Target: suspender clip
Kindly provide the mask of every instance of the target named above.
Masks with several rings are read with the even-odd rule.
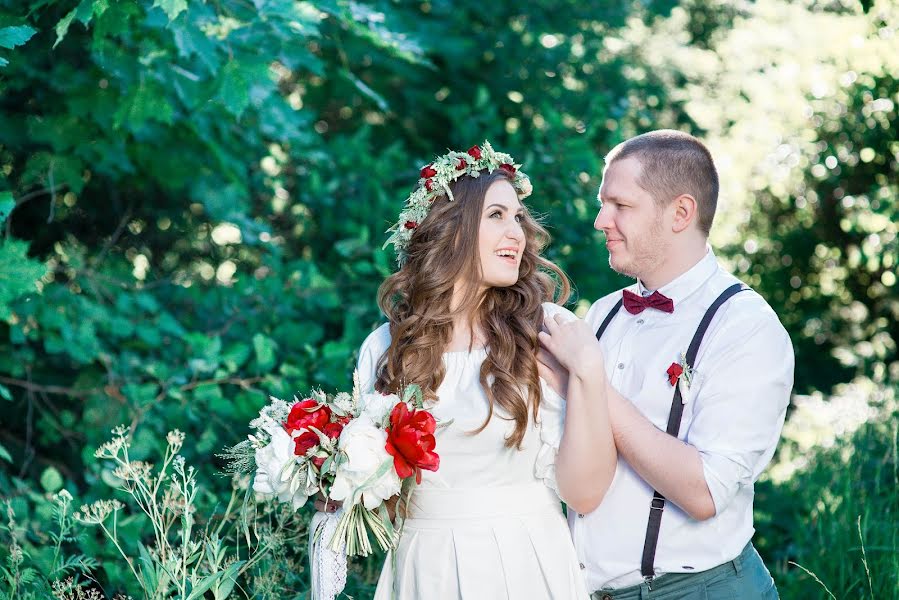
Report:
[[[661,511],[664,510],[665,504],[665,498],[653,497],[650,508],[653,510],[657,510]]]

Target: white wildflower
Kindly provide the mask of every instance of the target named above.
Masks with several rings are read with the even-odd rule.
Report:
[[[90,505],[82,505],[80,511],[75,512],[73,516],[75,520],[84,524],[93,525],[99,524],[105,521],[108,516],[114,512],[120,510],[124,506],[119,500],[99,500]]]
[[[166,435],[167,442],[173,452],[177,453],[182,448],[185,437],[185,434],[178,429],[168,432],[167,437]]]

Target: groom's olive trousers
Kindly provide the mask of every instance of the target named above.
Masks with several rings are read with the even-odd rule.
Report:
[[[598,590],[590,596],[594,600],[779,600],[773,579],[753,546],[750,542],[736,559],[703,572],[695,573],[671,573],[662,575],[654,579],[651,584],[643,584],[612,590]]]

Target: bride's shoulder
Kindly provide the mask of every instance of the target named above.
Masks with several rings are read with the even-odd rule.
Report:
[[[380,357],[387,349],[390,345],[391,340],[389,323],[384,323],[369,334],[363,343],[360,350],[360,354],[371,354]]]
[[[367,392],[374,389],[374,385],[377,377],[377,364],[390,346],[390,339],[389,324],[385,323],[368,335],[360,348],[358,358],[356,370],[360,379],[361,389]]]
[[[560,305],[550,302],[544,302],[542,305],[544,314],[544,318],[549,317],[553,317],[557,315],[562,315],[563,320],[567,322],[568,321],[577,319],[576,315],[564,307]]]

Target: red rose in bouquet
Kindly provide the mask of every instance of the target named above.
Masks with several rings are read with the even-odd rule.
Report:
[[[397,475],[404,479],[415,473],[417,483],[421,483],[421,469],[436,471],[439,466],[439,456],[433,451],[436,445],[434,434],[437,425],[434,417],[427,411],[414,409],[409,410],[404,402],[400,402],[393,409],[390,415],[390,424],[387,430],[386,450],[394,459],[394,465]]]
[[[318,436],[315,432],[307,430],[294,440],[295,444],[294,454],[298,456],[305,456],[310,449],[318,445],[320,440]]]
[[[323,426],[331,420],[331,409],[311,398],[307,398],[293,405],[285,423],[285,427],[289,433],[311,427],[321,430]]]
[[[326,424],[321,430],[326,436],[332,439],[337,439],[340,435],[345,425],[339,422],[330,423]]]

